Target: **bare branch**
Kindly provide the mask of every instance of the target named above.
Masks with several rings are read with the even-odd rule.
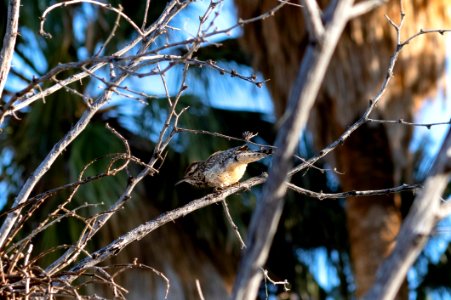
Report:
[[[317,43],[308,47],[290,95],[289,102],[281,127],[278,133],[275,145],[280,151],[275,153],[268,181],[263,190],[263,195],[252,217],[247,245],[248,247],[244,257],[241,262],[233,290],[232,299],[252,299],[256,298],[259,285],[262,278],[261,269],[266,260],[273,237],[279,221],[283,206],[283,197],[286,191],[286,185],[282,184],[286,181],[288,172],[291,166],[291,157],[298,142],[300,130],[306,125],[309,114],[317,95],[319,88],[336,45],[343,29],[348,20],[346,12],[352,7],[353,1],[344,0],[338,3],[330,23],[326,24],[326,30],[323,35],[323,39]]]
[[[451,130],[449,130],[446,138],[441,148],[431,172],[424,185],[424,188],[415,199],[408,215],[399,232],[395,248],[389,257],[382,264],[377,271],[375,282],[372,288],[364,297],[364,299],[384,299],[388,300],[394,298],[408,271],[420,253],[428,239],[434,227],[441,217],[440,208],[440,199],[448,183],[451,170]]]
[[[351,19],[355,18],[367,13],[380,6],[388,2],[388,0],[365,0],[367,1],[362,1],[354,5],[351,11],[350,16]]]
[[[108,37],[102,45],[97,52],[98,53],[94,56],[99,56],[104,50],[109,43],[115,35],[120,23],[121,14],[118,14],[115,21],[114,25]],[[120,10],[122,11],[122,6],[119,5]]]
[[[272,9],[265,13],[253,18],[245,19],[247,20],[239,19],[238,24],[229,28],[226,32],[229,32],[239,26],[243,26],[246,24],[261,20],[265,20],[265,19],[275,15],[275,13],[279,10],[284,6],[287,5],[285,1],[280,1],[281,3]]]
[[[36,184],[52,165],[53,163],[74,139],[84,130],[98,110],[102,108],[112,95],[113,91],[112,89],[106,89],[103,95],[98,98],[82,115],[81,117],[71,130],[57,143],[53,147],[46,157],[35,170],[31,176],[27,180],[19,192],[14,201],[12,208],[16,208],[26,201]],[[17,209],[10,213],[9,213],[0,230],[0,249],[4,247],[4,244],[12,228],[20,216],[20,209]],[[114,85],[118,85],[126,79],[127,75],[128,74],[124,73],[113,80]],[[179,11],[188,4],[188,2],[180,3],[178,1],[174,0],[172,4],[177,3]],[[146,42],[138,53],[142,53],[146,51],[148,46]],[[177,12],[177,11],[170,17],[164,18],[167,23],[172,19]],[[129,65],[132,67],[138,62],[132,60]],[[160,23],[162,19],[160,17],[159,21],[155,22],[156,24]],[[167,9],[171,7],[170,3],[167,8]],[[148,170],[145,175],[150,171]]]
[[[401,46],[404,46],[410,43],[410,41],[411,41],[419,36],[424,34],[437,33],[441,35],[443,35],[446,33],[447,33],[451,32],[451,29],[420,29],[420,31],[406,39],[406,40],[400,43]]]
[[[243,248],[245,244],[225,202],[227,196],[265,182],[268,177],[264,174],[196,200],[140,225],[94,253],[87,253],[87,244],[115,213],[129,201],[137,185],[147,176],[156,175],[163,164],[173,137],[180,132],[203,134],[246,143],[259,147],[277,149],[270,177],[263,193],[263,203],[259,204],[251,224],[250,248],[242,265],[234,291],[234,299],[252,298],[261,279],[287,287],[287,281],[273,281],[263,267],[283,204],[283,195],[288,188],[302,194],[320,199],[375,195],[418,189],[418,185],[404,185],[386,189],[332,193],[313,192],[289,183],[289,178],[297,172],[314,168],[324,171],[313,164],[343,143],[360,125],[370,122],[429,127],[445,123],[416,124],[398,120],[376,120],[368,118],[388,86],[400,50],[414,38],[425,33],[444,33],[448,30],[423,30],[403,42],[400,35],[404,14],[399,25],[387,18],[397,32],[397,42],[384,82],[362,117],[343,133],[338,139],[309,160],[298,157],[302,162],[291,170],[292,159],[300,128],[304,127],[337,40],[345,24],[350,18],[364,13],[383,2],[372,0],[361,1],[354,5],[352,0],[332,1],[323,15],[314,1],[304,0],[310,29],[315,43],[309,45],[294,88],[275,147],[250,141],[254,134],[246,134],[239,138],[208,131],[182,128],[177,124],[189,107],[179,107],[179,101],[188,88],[186,81],[190,67],[207,67],[254,84],[259,87],[267,81],[258,81],[256,75],[245,75],[219,66],[212,60],[200,60],[194,56],[197,50],[208,43],[215,44],[213,37],[252,22],[270,17],[285,5],[291,5],[297,10],[299,5],[283,0],[271,10],[252,19],[240,20],[237,24],[222,30],[216,29],[217,8],[222,4],[212,0],[199,19],[200,24],[192,38],[156,46],[154,41],[169,31],[177,29],[167,23],[192,1],[175,0],[170,2],[158,20],[146,28],[147,16],[152,1],[147,0],[141,29],[118,8],[93,0],[74,0],[55,4],[44,12],[41,26],[43,30],[46,15],[56,8],[83,2],[99,5],[117,14],[116,22],[107,39],[96,55],[84,61],[60,64],[39,78],[33,78],[26,88],[13,94],[0,113],[0,125],[9,116],[60,89],[81,97],[86,105],[86,109],[74,127],[70,129],[52,149],[22,187],[7,215],[6,221],[0,229],[0,269],[6,268],[8,273],[0,272],[0,294],[30,298],[43,295],[51,297],[60,295],[81,298],[79,291],[89,284],[109,285],[115,297],[123,298],[128,291],[115,282],[118,275],[130,268],[139,268],[158,271],[137,263],[112,266],[96,266],[101,262],[116,255],[131,243],[140,239],[162,226],[196,210],[221,201],[227,218]],[[132,90],[125,86],[124,79],[133,77],[156,76],[161,76],[166,95],[167,113],[151,156],[146,163],[133,156],[127,140],[114,129],[107,128],[124,143],[125,152],[109,154],[104,173],[85,178],[85,172],[98,158],[86,164],[75,182],[67,183],[30,198],[35,186],[52,166],[54,162],[114,95],[134,100],[143,101],[140,97],[149,98],[145,93]],[[68,205],[82,185],[109,176],[114,176],[124,171],[130,179],[117,200],[104,210],[85,217],[79,209],[93,204],[85,204],[69,210]],[[31,257],[31,239],[63,218],[80,220],[84,227],[77,242],[72,245],[60,245]],[[70,195],[24,238],[12,243],[33,213],[53,195],[67,188]],[[140,35],[113,55],[99,56],[114,35],[123,17]],[[98,82],[103,92],[94,100],[69,84],[85,78]],[[170,72],[176,66],[183,66],[181,81],[175,94],[171,94],[167,80]],[[67,250],[44,270],[36,265],[37,261],[59,249]],[[445,203],[433,215],[436,221],[449,213],[451,206]],[[138,166],[137,171],[130,172],[129,164]],[[17,280],[8,277],[11,272],[18,274]],[[165,281],[169,290],[169,280],[162,274]],[[198,280],[199,297],[203,297]],[[427,185],[425,194],[432,185]],[[82,279],[75,284],[74,279]]]
[[[36,101],[52,94],[62,88],[62,86],[66,86],[76,81],[80,81],[96,71],[107,65],[109,61],[119,58],[135,47],[146,38],[146,42],[141,48],[143,49],[136,55],[136,58],[143,55],[154,41],[158,37],[165,32],[160,28],[165,28],[170,21],[182,10],[189,4],[189,1],[182,1],[172,0],[166,7],[164,11],[160,16],[146,31],[145,36],[139,36],[121,49],[111,55],[109,59],[93,57],[87,60],[86,62],[70,63],[74,65],[80,67],[92,61],[96,61],[100,60],[103,62],[95,64],[95,65],[88,69],[92,73],[82,72],[73,75],[46,89],[35,94],[33,93],[18,103],[15,102],[21,98],[12,97],[12,98],[0,113],[0,125],[3,124],[4,120],[7,116],[14,115],[14,113]],[[19,97],[24,96],[33,89],[40,80],[33,82],[22,91],[18,93]],[[64,66],[61,68],[56,67],[47,74],[42,77],[46,77],[50,78],[57,73],[69,68]],[[136,59],[132,58],[128,58],[129,61],[139,61]],[[186,45],[187,42],[179,42],[180,45]],[[160,51],[167,48],[165,47],[157,50]]]
[[[241,247],[241,249],[245,249],[246,247],[246,246],[242,238],[238,227],[233,220],[233,219],[230,213],[226,200],[224,199],[222,202],[222,203],[226,217],[226,218],[231,226],[237,238],[240,243]]]
[[[319,200],[330,199],[340,199],[348,197],[359,197],[379,195],[386,195],[392,193],[399,193],[405,191],[414,191],[422,188],[422,186],[417,184],[411,185],[404,184],[400,186],[391,188],[371,190],[359,191],[352,191],[337,193],[332,193],[314,192],[297,186],[291,183],[287,183],[288,187],[292,190],[296,192]]]
[[[146,27],[148,14],[149,12],[150,4],[151,0],[146,0],[146,4],[143,16],[144,16],[143,18],[143,22],[141,28],[144,29]]]
[[[443,125],[450,125],[451,123],[451,119],[448,121],[439,122],[425,123],[418,123],[405,121],[404,119],[394,120],[380,120],[368,118],[367,121],[370,123],[390,124],[398,124],[412,126],[421,127],[425,127],[429,129],[434,126]]]
[[[41,178],[48,170],[53,163],[74,139],[84,130],[96,113],[110,97],[112,92],[108,90],[104,95],[104,96],[99,99],[87,110],[84,113],[77,123],[52,149],[43,161],[39,165],[25,183],[15,199],[12,207],[15,208],[26,201],[34,187]],[[2,248],[9,233],[20,214],[20,210],[15,210],[9,214],[0,229],[0,248]],[[118,84],[126,78],[123,76],[117,80]]]
[[[144,36],[144,34],[141,30],[127,15],[122,12],[123,8],[119,5],[118,9],[111,6],[111,4],[107,4],[100,2],[92,0],[72,0],[70,1],[66,1],[59,3],[54,4],[47,8],[43,13],[41,17],[40,28],[40,34],[48,38],[52,37],[50,33],[45,32],[44,27],[45,20],[47,15],[53,10],[59,7],[65,7],[71,5],[82,3],[89,3],[100,6],[105,9],[113,11],[125,19],[140,35],[140,36]]]
[[[3,91],[10,69],[16,40],[18,33],[19,12],[20,6],[20,0],[10,0],[8,4],[8,14],[7,18],[5,35],[3,41],[3,46],[0,53],[0,100],[2,97]]]
[[[288,280],[285,279],[284,281],[276,281],[270,278],[270,277],[267,270],[265,269],[260,270],[262,271],[264,276],[265,282],[267,281],[274,285],[279,285],[283,286],[284,291],[290,291],[289,284]],[[267,297],[269,296],[267,292]]]
[[[46,270],[47,273],[53,274],[61,269],[61,266],[65,266],[73,262],[79,254],[78,248],[84,248],[89,240],[98,232],[117,210],[123,206],[127,200],[131,198],[131,195],[137,184],[142,181],[144,177],[154,172],[154,167],[157,162],[165,160],[162,156],[163,152],[169,144],[176,132],[170,128],[172,122],[177,122],[179,114],[176,113],[176,107],[181,97],[187,86],[185,84],[189,64],[185,62],[181,85],[175,98],[171,105],[170,110],[162,129],[161,128],[159,139],[155,147],[153,155],[146,167],[135,177],[130,179],[129,183],[120,197],[111,207],[108,212],[106,212],[100,216],[94,218],[92,226],[81,235],[77,243],[77,247],[68,249],[63,255],[49,266]]]
[[[306,9],[302,9],[305,19],[307,29],[309,33],[309,37],[312,42],[317,42],[321,41],[325,30],[321,17],[321,10],[319,7],[317,2],[313,0],[302,0],[301,2]]]
[[[205,297],[204,297],[200,283],[198,279],[196,279],[196,287],[198,292],[199,298],[201,300],[205,300]]]
[[[103,248],[91,254],[91,256],[83,260],[71,269],[71,272],[76,273],[96,265],[109,258],[116,255],[132,242],[137,241],[141,239],[156,229],[179,218],[187,215],[192,212],[212,204],[217,203],[223,200],[228,196],[240,191],[246,190],[255,185],[263,183],[267,176],[263,175],[261,176],[252,178],[243,182],[239,185],[235,185],[217,193],[207,195],[201,198],[194,200],[183,206],[162,214],[158,217],[143,224],[131,230]],[[69,275],[62,278],[70,282],[77,277]]]

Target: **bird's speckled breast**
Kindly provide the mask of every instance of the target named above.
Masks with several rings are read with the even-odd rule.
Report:
[[[245,172],[247,165],[242,163],[237,162],[227,166],[227,168],[221,172],[217,172],[217,170],[211,170],[206,174],[205,178],[209,185],[215,187],[221,187],[221,188],[229,186],[238,182],[243,176]]]

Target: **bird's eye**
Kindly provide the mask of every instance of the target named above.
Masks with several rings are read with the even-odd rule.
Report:
[[[187,177],[188,176],[189,176],[195,173],[198,167],[198,163],[191,163],[193,164],[189,165],[185,173]]]

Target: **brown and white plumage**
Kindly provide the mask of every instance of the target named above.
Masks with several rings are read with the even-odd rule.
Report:
[[[248,164],[262,159],[271,154],[271,149],[256,150],[258,151],[251,150],[245,145],[225,150],[216,152],[211,155],[205,161],[193,162],[187,169],[184,178],[177,183],[177,184],[185,182],[198,187],[212,187],[217,189],[221,189],[236,183],[243,177]]]

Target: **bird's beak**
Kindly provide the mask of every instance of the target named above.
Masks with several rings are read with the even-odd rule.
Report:
[[[186,178],[183,178],[183,179],[177,182],[177,184],[176,182],[174,186],[176,186],[184,182],[186,182]]]

